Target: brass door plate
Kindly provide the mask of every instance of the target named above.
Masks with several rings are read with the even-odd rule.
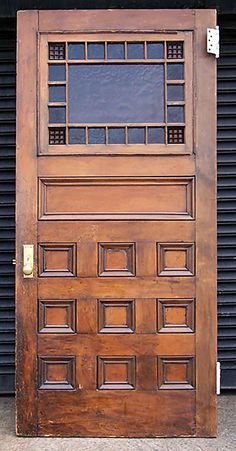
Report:
[[[23,245],[23,277],[26,278],[33,278],[34,256],[34,245],[26,244],[28,245]]]

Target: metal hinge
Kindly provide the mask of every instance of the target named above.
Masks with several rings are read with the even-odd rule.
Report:
[[[220,362],[217,362],[216,365],[216,394],[219,395],[220,395],[220,385],[221,373]]]
[[[207,52],[211,54],[214,54],[216,58],[219,58],[219,26],[214,27],[216,28],[207,28]]]

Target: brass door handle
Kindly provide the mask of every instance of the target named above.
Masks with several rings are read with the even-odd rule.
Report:
[[[26,278],[32,278],[33,276],[34,255],[34,246],[32,245],[23,245],[23,277]]]

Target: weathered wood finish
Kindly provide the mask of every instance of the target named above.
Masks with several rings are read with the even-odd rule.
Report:
[[[53,436],[214,436],[216,432],[215,365],[216,361],[216,291],[215,144],[215,58],[206,53],[206,27],[215,27],[215,11],[197,10],[123,10],[99,11],[38,11],[20,12],[18,16],[18,90],[17,147],[17,376],[17,431],[18,435]],[[95,41],[104,36],[119,41],[123,33],[136,33],[135,39],[155,33],[174,41],[176,36],[186,40],[186,53],[193,41],[193,56],[186,58],[187,102],[186,144],[172,145],[164,156],[165,146],[156,152],[155,146],[134,146],[127,149],[98,146],[98,152],[89,148],[71,151],[69,146],[56,146],[53,151],[47,146],[46,75],[47,41],[80,40],[87,34],[93,34]],[[33,279],[22,279],[22,244],[35,244],[35,266]]]
[[[17,424],[17,433],[25,435],[37,435],[37,337],[35,333],[35,325],[37,321],[37,278],[23,279],[22,274],[22,248],[23,244],[34,244],[35,250],[35,258],[37,258],[37,181],[36,177],[37,171],[37,164],[35,151],[36,147],[36,102],[32,102],[36,95],[37,62],[36,64],[37,44],[38,16],[37,11],[29,11],[28,14],[19,13],[17,47],[17,59],[18,63],[17,78],[17,113],[17,142],[16,157],[17,161],[16,182],[16,194],[17,198],[16,211],[17,234],[16,241],[16,313],[17,325],[16,370],[17,374],[16,383],[16,394],[17,416],[20,420]],[[30,73],[32,78],[25,91],[25,83]],[[36,261],[34,272],[36,270]]]
[[[196,11],[196,26],[197,32],[195,41],[197,62],[196,67],[196,161],[196,182],[198,186],[196,193],[196,207],[197,211],[196,222],[196,260],[197,270],[196,297],[198,301],[196,308],[196,351],[197,371],[196,376],[197,380],[196,403],[196,431],[198,435],[209,436],[215,436],[217,427],[216,418],[216,375],[215,364],[217,357],[217,332],[216,275],[217,261],[216,244],[217,240],[216,233],[216,202],[217,198],[216,187],[216,130],[214,118],[216,117],[216,66],[210,60],[205,57],[204,47],[205,39],[205,32],[208,22],[208,17],[201,11]],[[215,28],[216,22],[215,11],[209,11],[209,19]],[[204,337],[203,330],[208,332],[208,341]],[[207,198],[207,207],[203,204]],[[210,383],[206,384],[206,377]]]

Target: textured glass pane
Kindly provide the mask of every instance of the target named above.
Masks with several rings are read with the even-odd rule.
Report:
[[[61,60],[65,59],[65,43],[49,43],[49,59],[52,60]]]
[[[69,121],[72,123],[97,123],[132,122],[136,123],[145,122],[164,122],[164,70],[162,64],[85,64],[75,65],[69,65]]]
[[[147,55],[148,59],[160,59],[164,57],[164,48],[163,43],[155,42],[153,43],[148,43],[147,46]]]
[[[104,43],[89,43],[88,46],[88,59],[104,59],[105,56]]]
[[[182,59],[183,57],[183,42],[168,42],[167,45],[167,58],[170,59]]]
[[[58,85],[56,86],[49,86],[49,102],[65,102],[66,100],[66,90],[64,85]]]
[[[131,144],[144,144],[145,142],[145,128],[139,127],[141,128],[137,128],[133,127],[135,128],[128,128],[128,143]]]
[[[69,128],[69,144],[84,144],[86,143],[86,139],[85,128],[84,128],[80,127],[82,128]]]
[[[183,144],[184,142],[184,127],[168,127],[168,144]]]
[[[124,144],[125,142],[125,129],[120,127],[121,128],[112,128],[112,127],[108,129],[108,143],[111,144]]]
[[[88,133],[88,143],[91,144],[105,144],[105,128],[89,128]]]
[[[149,144],[164,143],[165,141],[165,137],[164,128],[158,127],[148,127],[148,142]]]
[[[123,43],[108,43],[107,52],[108,50],[108,59],[124,59],[125,56],[124,45]]]
[[[144,57],[144,44],[142,43],[128,43],[128,59],[143,59]]]
[[[65,107],[49,107],[49,123],[65,123],[66,115],[66,111]]]
[[[66,75],[65,64],[49,64],[49,81],[65,81],[66,77]]]
[[[184,78],[184,66],[181,62],[180,64],[167,64],[167,79],[170,80],[183,80]]]
[[[84,60],[85,58],[85,47],[84,43],[69,43],[68,46],[68,58],[74,60],[72,59]]]
[[[61,127],[52,127],[54,128],[49,128],[49,144],[52,145],[57,145],[57,144],[61,145],[66,144],[66,129]]]
[[[182,85],[168,85],[167,90],[167,97],[168,101],[183,101],[184,99],[184,86]]]
[[[184,107],[180,106],[169,106],[168,109],[168,122],[184,122]]]

